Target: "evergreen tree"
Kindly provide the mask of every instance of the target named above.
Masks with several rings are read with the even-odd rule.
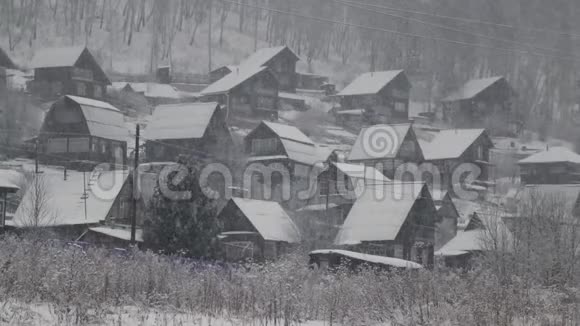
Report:
[[[155,249],[161,250],[169,254],[183,254],[190,257],[216,257],[216,237],[220,230],[220,225],[216,218],[217,214],[217,208],[215,200],[208,198],[200,188],[195,167],[188,166],[189,173],[175,187],[173,181],[178,172],[169,173],[167,180],[159,179],[158,183],[165,181],[170,189],[176,191],[190,191],[190,198],[178,200],[168,198],[161,192],[158,184],[151,206],[148,220],[144,229],[145,244]]]

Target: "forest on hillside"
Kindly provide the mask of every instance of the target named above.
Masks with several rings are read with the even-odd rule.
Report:
[[[337,74],[351,66],[356,67],[357,72],[399,68],[406,69],[413,80],[421,83],[427,91],[420,95],[421,101],[436,100],[469,78],[496,75],[506,75],[519,94],[517,106],[531,128],[538,128],[538,120],[546,125],[551,122],[559,126],[553,130],[572,130],[577,100],[576,70],[580,57],[576,53],[580,44],[580,27],[576,18],[580,12],[580,3],[573,0],[437,0],[199,0],[5,0],[0,3],[0,44],[13,53],[26,53],[40,45],[81,44],[97,47],[97,55],[104,61],[129,48],[136,48],[137,53],[147,57],[147,69],[151,69],[161,62],[179,62],[175,57],[190,51],[200,51],[209,58],[207,42],[211,25],[211,49],[227,59],[228,52],[233,53],[232,46],[226,50],[228,41],[242,36],[246,47],[253,49],[263,44],[287,44],[299,54],[310,68],[321,62],[335,62],[334,68]],[[204,63],[196,72],[207,72],[208,64]]]

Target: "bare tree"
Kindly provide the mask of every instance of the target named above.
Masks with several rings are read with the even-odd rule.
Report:
[[[57,210],[53,207],[52,203],[53,197],[48,182],[43,174],[38,174],[31,172],[26,172],[22,178],[21,183],[22,200],[16,215],[18,226],[31,229],[49,226],[55,224],[58,214]]]

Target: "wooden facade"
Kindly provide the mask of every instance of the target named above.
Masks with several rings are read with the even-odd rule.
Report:
[[[298,78],[297,79],[296,65],[300,58],[289,48],[285,46],[280,47],[260,49],[245,61],[241,64],[251,64],[254,62],[258,63],[262,66],[268,67],[275,76],[278,82],[281,91],[294,92],[296,91]]]
[[[56,50],[50,49],[38,52],[33,59],[34,73],[34,80],[32,84],[32,91],[44,97],[51,98],[64,95],[73,95],[97,99],[104,99],[106,96],[106,87],[111,84],[110,80],[87,48],[65,48]],[[54,56],[66,56],[61,60],[55,60]]]
[[[449,192],[444,191],[442,192],[437,191],[433,193],[433,198],[437,211],[439,217],[435,232],[435,250],[439,249],[456,236],[458,229],[458,223],[460,216],[453,202]]]
[[[580,164],[569,162],[547,162],[545,163],[541,163],[519,164],[520,170],[520,179],[522,184],[580,184]]]
[[[52,163],[65,163],[73,161],[86,161],[94,163],[109,163],[122,165],[126,164],[128,131],[125,128],[122,113],[106,103],[92,100],[87,104],[86,99],[70,96],[65,96],[56,101],[51,107],[44,119],[39,136],[39,148],[44,155],[43,159]]]
[[[354,112],[355,109],[363,111],[356,117],[361,119],[361,127],[365,125],[403,123],[409,121],[409,103],[411,84],[403,71],[387,71],[381,72],[366,73],[360,76],[344,89],[336,95],[340,97],[340,107],[338,111]],[[351,115],[343,118],[353,118]],[[376,85],[382,85],[379,89]]]
[[[224,106],[226,111],[226,117],[229,122],[234,118],[272,119],[277,120],[278,116],[278,82],[275,76],[267,69],[255,69],[257,70],[249,73],[244,72],[240,72],[240,76],[235,74],[230,74],[211,85],[203,91],[201,100],[205,102],[217,102]]]
[[[514,102],[517,95],[506,79],[503,77],[493,77],[491,78],[471,80],[442,101],[442,116],[444,121],[456,128],[483,128],[487,129],[494,135],[514,135],[520,132],[521,126],[514,106]]]

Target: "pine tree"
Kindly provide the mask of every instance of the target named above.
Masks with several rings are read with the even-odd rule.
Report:
[[[144,229],[145,243],[151,247],[169,254],[181,254],[191,257],[202,257],[211,258],[217,255],[216,237],[221,228],[216,218],[217,214],[217,208],[215,200],[208,198],[199,186],[196,169],[188,166],[189,174],[173,190],[183,191],[188,190],[192,194],[190,199],[176,200],[166,198],[158,188],[152,202],[148,220]],[[170,174],[168,180],[172,180],[174,176]]]

